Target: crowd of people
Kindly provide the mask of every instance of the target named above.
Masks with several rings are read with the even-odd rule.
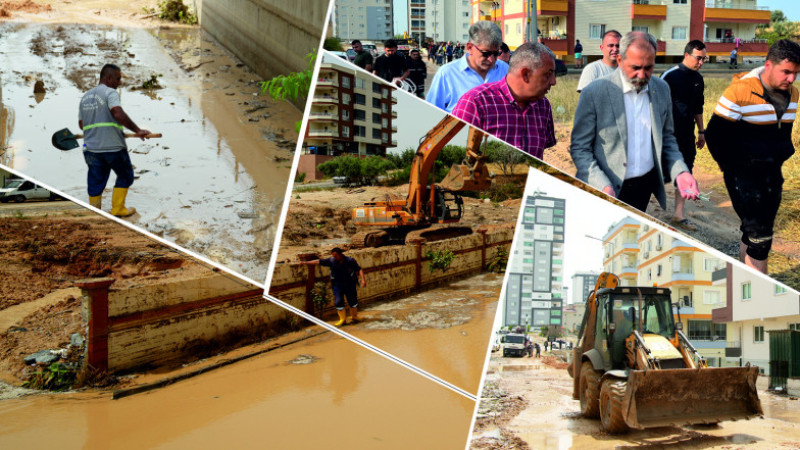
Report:
[[[795,152],[790,136],[797,109],[798,91],[793,84],[800,69],[800,45],[789,40],[776,41],[770,48],[763,66],[737,75],[717,103],[711,121],[703,123],[704,83],[699,71],[707,59],[706,45],[697,39],[686,43],[682,62],[653,78],[658,43],[652,35],[639,31],[622,34],[612,29],[603,34],[600,47],[602,57],[584,67],[577,87],[580,97],[575,113],[569,148],[578,179],[644,212],[653,195],[663,210],[667,208],[665,182],[675,184],[675,203],[672,224],[689,232],[698,229],[685,215],[685,200],[697,200],[700,194],[692,170],[697,151],[706,147],[721,169],[731,202],[741,221],[740,259],[750,266],[766,273],[775,219],[780,202],[783,183],[780,167]],[[479,21],[472,25],[461,58],[447,58],[462,46],[442,43],[429,47],[429,57],[444,52],[446,63],[437,70],[424,97],[431,104],[540,159],[556,142],[551,105],[546,95],[556,83],[554,53],[542,43],[524,43],[505,61],[502,57],[507,51],[500,28],[492,21]],[[387,45],[385,65],[373,67],[373,72],[389,81],[411,76],[407,64],[389,62],[393,51]],[[393,67],[391,73],[380,68]]]

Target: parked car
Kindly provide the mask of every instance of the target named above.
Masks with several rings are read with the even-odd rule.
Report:
[[[362,48],[368,51],[372,54],[373,58],[378,56],[378,52],[377,48],[375,44],[370,42],[362,41]]]
[[[330,53],[331,53],[345,60],[345,61],[349,61],[347,53],[340,51],[330,51]]]
[[[349,61],[352,62],[354,61],[357,55],[357,53],[352,48],[348,48],[346,51],[347,56]]]
[[[0,202],[4,203],[9,202],[24,202],[28,200],[38,199],[43,200],[64,200],[59,195],[52,193],[48,190],[37,185],[30,181],[18,179],[9,179],[3,188],[0,188]]]

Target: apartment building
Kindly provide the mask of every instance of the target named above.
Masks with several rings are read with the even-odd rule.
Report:
[[[562,314],[564,283],[563,276],[565,200],[546,196],[542,192],[526,197],[522,212],[521,228],[515,241],[508,269],[509,274],[506,291],[503,325],[528,325],[535,327],[563,325]]]
[[[385,40],[393,37],[393,7],[392,0],[336,0],[333,16],[334,35],[345,41],[350,41],[354,39]]]
[[[585,313],[586,307],[586,303],[573,303],[563,307],[563,328],[566,333],[577,335]]]
[[[638,236],[641,225],[638,221],[629,217],[627,217],[612,225],[603,237],[604,257],[603,263],[604,271],[616,274],[620,279],[620,286],[638,286],[638,269],[637,271],[639,249]]]
[[[679,304],[679,318],[683,325],[683,330],[701,355],[705,357],[711,366],[720,366],[724,357],[726,342],[726,325],[712,323],[712,310],[723,305],[726,293],[724,288],[712,285],[713,272],[725,266],[723,261],[687,243],[653,228],[646,229],[643,225],[638,238],[639,251],[638,277],[640,285],[653,285],[670,288],[672,295],[672,302]]]
[[[584,304],[592,291],[593,291],[600,273],[594,272],[576,272],[572,277],[571,298],[568,303],[573,305],[576,304]]]
[[[435,42],[448,41],[464,43],[468,41],[468,30],[471,23],[471,9],[470,0],[408,0],[408,25],[409,35],[422,43],[430,39]]]
[[[388,148],[397,146],[392,134],[397,133],[397,128],[393,121],[397,116],[392,106],[398,102],[392,97],[393,88],[361,70],[323,61],[320,68],[316,89],[313,95],[299,168],[309,180],[317,179],[323,176],[315,170],[319,164],[336,156],[347,154],[363,156],[375,155],[384,156]]]
[[[537,28],[542,41],[561,59],[572,60],[575,39],[582,41],[584,55],[590,61],[601,57],[600,45],[602,36],[606,31],[614,29],[624,34],[634,30],[646,31],[655,36],[658,42],[657,63],[677,62],[683,55],[683,49],[688,40],[699,39],[707,43],[708,54],[713,60],[718,57],[727,57],[738,42],[740,57],[764,57],[769,47],[766,42],[755,38],[756,26],[770,22],[770,9],[765,6],[759,6],[756,0],[537,0]],[[534,2],[525,0],[472,0],[472,20],[492,20],[498,22],[504,34],[504,39],[512,49],[526,42],[527,21],[531,14],[528,5]]]
[[[714,285],[722,287],[728,293],[723,302],[724,306],[713,310],[712,315],[713,323],[727,326],[727,344],[724,357],[724,366],[740,366],[748,363],[758,366],[761,374],[770,375],[770,360],[777,356],[770,354],[770,332],[780,330],[800,330],[800,296],[773,281],[729,263],[713,274]],[[794,365],[800,368],[800,355],[794,354]]]

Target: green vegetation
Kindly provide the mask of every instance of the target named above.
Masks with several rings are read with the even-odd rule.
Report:
[[[504,273],[507,265],[509,256],[508,251],[501,247],[499,247],[495,253],[490,259],[486,267],[486,270],[497,273]]]
[[[328,283],[319,281],[315,283],[315,284],[311,291],[311,297],[314,307],[315,315],[321,318],[321,314],[325,307],[331,303],[331,293]]]
[[[339,38],[333,37],[329,37],[324,40],[323,49],[330,51],[345,51],[343,47]]]
[[[384,174],[389,170],[395,168],[390,160],[377,156],[372,156],[365,158],[361,158],[350,155],[346,155],[328,161],[319,165],[318,168],[322,173],[329,177],[346,177],[349,183],[355,183],[363,185],[373,184],[378,176]]]
[[[190,25],[194,25],[198,23],[198,18],[195,12],[191,11],[187,5],[183,4],[182,0],[162,0],[158,5],[156,9],[149,9],[145,8],[145,11],[151,14],[156,14],[161,19]]]
[[[160,74],[151,74],[150,78],[142,83],[141,88],[146,90],[153,89],[163,89],[159,82],[158,78],[164,75]]]
[[[448,269],[452,262],[455,256],[452,251],[446,249],[439,251],[429,251],[426,256],[426,258],[430,259],[429,269],[431,273],[435,272],[438,268],[444,272]]]
[[[22,384],[24,388],[36,389],[56,391],[62,391],[70,389],[75,385],[76,379],[76,372],[61,363],[55,362],[47,367],[31,373],[28,380]]]
[[[284,100],[296,104],[308,97],[316,58],[316,49],[305,56],[308,61],[308,66],[304,71],[298,72],[292,72],[286,75],[280,75],[266,81],[260,82],[261,95],[268,94],[272,99],[279,100]],[[299,121],[295,123],[297,132],[299,132],[303,121]]]
[[[792,39],[796,40],[800,39],[800,22],[789,22],[782,10],[773,10],[771,13],[770,25],[758,25],[756,31],[756,37],[760,39],[766,39],[770,45],[781,39]]]
[[[295,177],[295,183],[303,183],[305,180],[307,174],[304,172],[298,172]]]

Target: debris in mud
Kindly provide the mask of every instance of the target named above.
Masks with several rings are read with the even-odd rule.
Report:
[[[301,365],[310,364],[315,362],[320,359],[320,358],[307,354],[301,354],[296,358],[288,362],[291,364],[296,364]]]
[[[162,74],[151,74],[149,79],[142,82],[140,86],[135,86],[130,89],[135,90],[141,89],[145,90],[150,90],[163,89],[163,87],[159,82],[158,78],[164,75]]]
[[[46,11],[51,11],[52,7],[49,5],[42,5],[29,0],[23,0],[19,1],[6,1],[0,2],[0,17],[11,17],[11,11],[18,11],[30,13],[38,13]]]
[[[511,394],[503,389],[495,382],[487,380],[483,389],[473,432],[474,437],[469,448],[478,449],[530,449],[526,442],[517,437],[505,427],[509,422],[528,406],[528,402],[523,397]]]
[[[34,91],[33,89],[34,94],[41,94],[46,93],[46,88],[45,90],[44,82],[41,80],[36,80],[35,84],[34,85]]]

